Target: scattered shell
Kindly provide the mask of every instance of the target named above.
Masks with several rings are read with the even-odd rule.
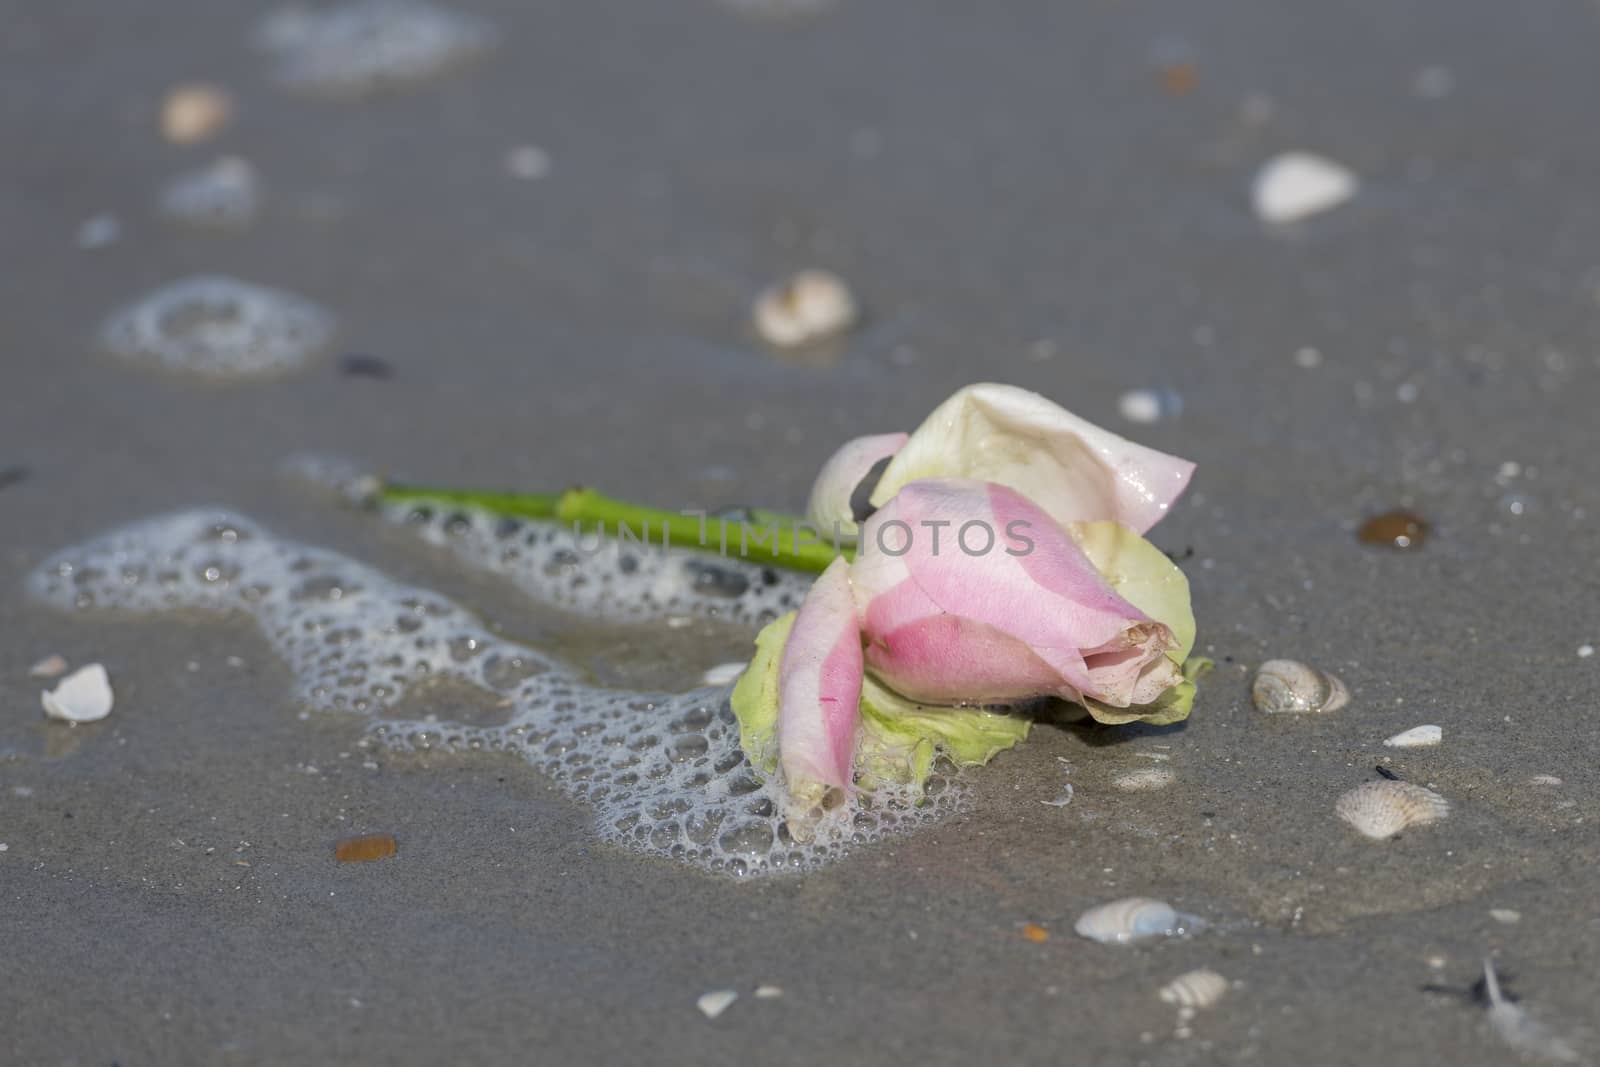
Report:
[[[1068,806],[1071,802],[1074,794],[1074,787],[1069,783],[1064,783],[1062,787],[1062,791],[1060,796],[1054,799],[1040,801],[1042,805],[1060,808]]]
[[[86,219],[78,228],[74,242],[80,249],[93,250],[109,246],[117,241],[121,234],[121,224],[115,216],[107,213],[101,213]]]
[[[41,693],[42,706],[49,718],[74,723],[91,722],[103,719],[112,711],[114,697],[106,670],[100,663],[92,663],[64,677],[55,688]]]
[[[190,372],[216,378],[272,374],[297,367],[328,346],[334,334],[334,318],[329,312],[298,296],[223,276],[196,276],[172,283],[113,313],[102,329],[102,343],[113,355],[166,370]]]
[[[335,844],[335,859],[342,863],[372,862],[393,856],[397,851],[397,841],[392,835],[385,833],[374,833],[342,839]]]
[[[1419,516],[1402,508],[1371,517],[1358,528],[1357,537],[1363,543],[1388,546],[1399,549],[1408,549],[1420,547],[1429,533],[1428,522]]]
[[[1521,916],[1519,911],[1511,909],[1494,908],[1489,910],[1489,915],[1494,919],[1499,922],[1507,924],[1514,924],[1520,921]]]
[[[160,212],[169,220],[187,225],[223,229],[246,228],[256,217],[259,194],[259,182],[254,168],[241,157],[229,156],[217,160],[206,167],[178,175],[167,184],[160,197]]]
[[[783,994],[782,988],[775,985],[760,985],[754,991],[754,996],[758,999],[773,999],[780,998]]]
[[[1230,989],[1228,980],[1216,972],[1208,969],[1197,969],[1181,975],[1160,989],[1158,995],[1163,1002],[1183,1008],[1198,1009],[1208,1008],[1217,1002]]]
[[[232,97],[226,90],[212,84],[194,83],[176,86],[168,92],[163,102],[160,121],[163,135],[168,141],[179,144],[189,144],[207,139],[218,133],[231,121],[234,109]]]
[[[1127,792],[1152,791],[1162,789],[1170,785],[1175,779],[1173,772],[1165,768],[1153,767],[1129,772],[1114,779],[1112,784],[1118,789]]]
[[[1595,646],[1586,643],[1577,648],[1576,653],[1579,658],[1589,658],[1595,654]]]
[[[737,680],[743,673],[747,665],[743,662],[727,662],[709,668],[703,675],[703,685],[719,687],[730,684]]]
[[[1277,156],[1264,165],[1255,177],[1252,193],[1256,215],[1268,223],[1281,224],[1296,222],[1337,207],[1355,195],[1359,184],[1356,175],[1341,164],[1310,153],[1292,152]]]
[[[1553,775],[1541,774],[1531,777],[1529,783],[1544,786],[1559,786],[1563,784],[1563,779]]]
[[[697,1008],[709,1019],[715,1019],[727,1009],[738,997],[738,992],[731,990],[720,990],[705,993],[697,999]]]
[[[29,669],[30,677],[47,679],[57,677],[66,671],[69,662],[59,654],[52,654],[34,663]]]
[[[1022,926],[1021,931],[1022,936],[1027,940],[1034,943],[1043,943],[1048,941],[1051,935],[1048,929],[1035,923],[1027,923]]]
[[[1082,914],[1074,925],[1075,932],[1084,937],[1104,944],[1128,944],[1152,938],[1182,935],[1199,930],[1203,924],[1197,917],[1177,912],[1165,902],[1148,898],[1130,897],[1109,902],[1090,909]]]
[[[1338,677],[1297,661],[1282,659],[1265,661],[1259,668],[1252,686],[1252,699],[1258,709],[1267,713],[1323,713],[1335,711],[1348,704],[1350,697],[1347,687]]]
[[[523,180],[535,180],[545,177],[550,173],[552,165],[550,155],[543,149],[533,145],[522,145],[508,151],[505,158],[505,169],[510,176]]]
[[[1564,1039],[1531,1015],[1522,1007],[1506,998],[1502,993],[1491,960],[1484,959],[1484,981],[1489,1003],[1487,1016],[1490,1026],[1506,1045],[1521,1055],[1529,1055],[1553,1062],[1570,1063],[1579,1061],[1579,1054]]]
[[[1383,743],[1386,747],[1403,748],[1426,747],[1440,744],[1442,740],[1442,727],[1435,725],[1422,725],[1404,731],[1386,739]]]
[[[846,283],[834,274],[819,270],[806,270],[768,288],[756,300],[753,312],[756,327],[764,342],[781,347],[799,347],[835,336],[851,328],[857,320],[857,305]]]
[[[420,83],[462,66],[490,50],[498,34],[487,20],[429,4],[423,0],[358,0],[317,10],[291,6],[269,15],[259,23],[255,36],[257,47],[274,57],[278,82],[293,90],[327,96],[348,97]]]
[[[1123,393],[1119,400],[1119,411],[1123,418],[1134,423],[1149,424],[1180,415],[1182,408],[1182,397],[1175,390],[1168,388],[1148,388],[1132,390]]]
[[[1444,797],[1424,787],[1407,782],[1385,779],[1365,783],[1343,794],[1334,806],[1338,816],[1362,834],[1373,839],[1387,839],[1410,827],[1430,824],[1446,817],[1449,812],[1449,803]]]

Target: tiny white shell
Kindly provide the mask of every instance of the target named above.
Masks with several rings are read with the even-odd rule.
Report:
[[[1252,189],[1253,204],[1257,215],[1264,221],[1275,224],[1293,223],[1337,207],[1356,194],[1359,183],[1355,174],[1340,164],[1314,154],[1303,152],[1290,152],[1275,157],[1266,163],[1257,174]]]
[[[703,683],[708,686],[723,686],[732,683],[742,675],[747,665],[743,662],[727,662],[712,667],[705,671],[703,677]]]
[[[1173,783],[1175,776],[1173,772],[1165,768],[1151,767],[1126,773],[1112,780],[1114,787],[1125,792],[1136,792],[1153,791],[1165,788]]]
[[[107,672],[101,663],[92,663],[67,676],[53,689],[41,692],[41,703],[49,718],[75,723],[97,721],[106,717],[112,709],[114,699]]]
[[[1531,777],[1529,783],[1544,786],[1559,786],[1563,784],[1563,780],[1557,776],[1546,774],[1542,774]]]
[[[699,1010],[709,1019],[715,1019],[727,1009],[738,997],[738,992],[731,990],[719,990],[705,993],[698,998],[696,1003]]]
[[[29,669],[30,677],[47,679],[57,677],[65,672],[68,666],[68,661],[59,654],[52,654],[34,663]]]
[[[1442,728],[1436,725],[1423,725],[1406,730],[1387,739],[1382,743],[1387,747],[1402,748],[1425,747],[1439,744],[1442,740]]]
[[[1335,805],[1336,814],[1363,835],[1375,839],[1386,839],[1410,827],[1430,824],[1446,817],[1449,812],[1449,803],[1444,797],[1424,787],[1411,783],[1384,779],[1365,783],[1343,794]]]
[[[759,999],[773,999],[782,997],[783,991],[781,987],[775,985],[765,984],[757,987],[754,992],[754,996]]]
[[[819,270],[805,270],[768,288],[756,300],[753,311],[755,325],[763,340],[778,347],[798,347],[825,339],[846,331],[855,323],[857,316],[856,302],[845,282],[834,274]]]
[[[1338,677],[1297,661],[1276,658],[1260,665],[1252,686],[1252,699],[1257,708],[1266,713],[1320,713],[1336,711],[1349,703],[1349,690]]]
[[[1149,898],[1129,897],[1099,905],[1084,912],[1075,923],[1074,930],[1080,936],[1106,944],[1128,944],[1147,939],[1185,934],[1199,929],[1203,924],[1197,917],[1177,912],[1165,902]]]
[[[1202,968],[1182,974],[1159,990],[1159,996],[1162,1001],[1182,1008],[1201,1009],[1211,1007],[1230,989],[1228,980],[1213,970]]]

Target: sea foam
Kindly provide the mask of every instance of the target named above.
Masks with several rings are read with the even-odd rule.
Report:
[[[594,810],[600,837],[633,849],[739,875],[817,867],[856,845],[904,830],[958,807],[963,793],[953,776],[935,775],[921,804],[905,793],[885,789],[834,812],[806,843],[793,840],[781,816],[781,783],[757,776],[741,752],[726,689],[704,689],[684,694],[648,694],[591,687],[560,661],[489,631],[468,609],[434,592],[394,581],[373,568],[335,552],[277,537],[257,522],[220,508],[198,508],[136,522],[54,555],[29,577],[30,592],[59,610],[147,615],[181,611],[252,618],[296,678],[295,700],[310,710],[366,715],[373,733],[399,748],[497,749],[515,753]],[[586,552],[547,574],[548,553],[570,533],[548,524],[519,523],[511,540],[536,550],[510,555],[488,516],[467,514],[463,518],[431,516],[418,526],[482,568],[502,567],[542,598],[635,620],[657,619],[670,610],[708,611],[734,602],[741,618],[758,618],[782,607],[767,591],[712,598],[675,574],[671,590],[662,587],[685,553],[632,553]],[[474,716],[414,715],[418,706],[450,706],[444,682],[478,689],[500,711],[489,724]]]

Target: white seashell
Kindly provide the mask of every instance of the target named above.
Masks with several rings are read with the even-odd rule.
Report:
[[[114,699],[107,672],[101,663],[92,663],[67,676],[53,689],[41,693],[42,706],[49,718],[74,723],[97,721],[106,717],[112,710]]]
[[[738,997],[738,992],[731,990],[720,990],[705,993],[697,999],[697,1008],[709,1019],[715,1019],[727,1009]]]
[[[1489,910],[1489,915],[1497,921],[1506,924],[1514,924],[1520,921],[1521,916],[1519,912],[1513,909],[1494,908]]]
[[[1214,1005],[1230,989],[1228,980],[1216,972],[1208,969],[1198,969],[1181,975],[1160,989],[1159,996],[1162,1001],[1182,1008],[1203,1009]]]
[[[1402,748],[1425,747],[1439,744],[1442,740],[1442,728],[1436,725],[1423,725],[1406,730],[1387,739],[1382,743],[1387,747]]]
[[[1128,944],[1153,938],[1181,935],[1196,931],[1204,925],[1197,917],[1177,912],[1165,902],[1148,898],[1129,897],[1099,905],[1084,912],[1075,923],[1074,929],[1080,936],[1106,944]]]
[[[1563,780],[1557,776],[1545,774],[1542,774],[1531,777],[1529,783],[1544,786],[1559,786],[1563,784]]]
[[[705,671],[703,677],[703,683],[708,686],[723,686],[732,683],[742,675],[747,665],[743,662],[727,662],[712,667]]]
[[[1355,174],[1341,164],[1310,153],[1293,152],[1280,155],[1267,162],[1258,173],[1251,188],[1255,213],[1264,221],[1275,224],[1292,223],[1332,209],[1349,200],[1357,191],[1359,183]]]
[[[50,679],[57,677],[65,672],[68,666],[68,661],[59,654],[52,654],[34,663],[29,670],[30,677]]]
[[[1114,787],[1124,792],[1138,792],[1159,790],[1169,786],[1175,779],[1173,772],[1167,769],[1157,767],[1137,770],[1121,775],[1113,780]]]
[[[1446,799],[1433,791],[1411,783],[1384,779],[1365,783],[1343,794],[1336,803],[1335,810],[1339,817],[1365,836],[1375,839],[1386,839],[1410,827],[1430,824],[1447,817],[1450,805]]]
[[[1123,393],[1118,402],[1119,412],[1124,419],[1134,423],[1149,424],[1181,414],[1182,398],[1176,391],[1169,388],[1149,389],[1134,389]]]
[[[774,985],[765,984],[757,987],[754,992],[754,996],[758,999],[773,999],[782,997],[783,993],[782,988]]]
[[[188,144],[204,140],[221,131],[231,120],[234,108],[231,95],[221,87],[205,84],[179,85],[168,92],[163,102],[161,117],[161,127],[164,137],[173,143]]]
[[[161,193],[160,210],[165,217],[180,224],[222,229],[235,229],[247,227],[255,218],[259,196],[259,182],[254,168],[243,158],[228,155],[203,168],[179,174],[168,183]]]
[[[856,302],[845,282],[833,273],[817,270],[806,270],[772,286],[760,294],[754,305],[753,318],[760,336],[770,344],[781,347],[797,347],[823,340],[848,330],[855,323],[857,316]]]
[[[1335,711],[1349,703],[1349,690],[1338,677],[1297,661],[1275,658],[1263,663],[1258,670],[1252,686],[1252,698],[1257,708],[1266,713],[1321,713]]]

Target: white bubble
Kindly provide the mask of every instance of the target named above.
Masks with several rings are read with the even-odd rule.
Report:
[[[32,595],[62,610],[104,610],[148,614],[182,611],[251,618],[294,675],[296,701],[311,711],[356,713],[368,717],[374,734],[397,748],[513,751],[594,810],[598,832],[608,842],[737,875],[812,868],[850,849],[955,810],[964,794],[956,778],[935,772],[921,806],[905,791],[868,792],[829,815],[811,842],[794,842],[779,815],[781,783],[757,777],[744,757],[725,691],[704,689],[684,694],[649,694],[591,687],[555,659],[493,633],[463,607],[433,592],[401,583],[338,553],[278,538],[250,519],[218,509],[196,509],[136,522],[48,559],[28,580]],[[581,559],[582,571],[598,586],[607,573],[627,584],[638,573],[621,570],[619,557],[599,554]],[[482,708],[451,708],[462,688],[482,696]],[[420,718],[408,709],[427,706]]]
[[[318,11],[297,7],[284,8],[261,20],[254,35],[257,46],[275,59],[277,80],[291,89],[322,95],[349,97],[426,81],[476,59],[494,45],[497,35],[489,21],[417,0],[358,0]]]
[[[331,313],[298,296],[223,276],[196,276],[172,283],[113,313],[101,331],[102,344],[113,355],[152,367],[219,378],[277,374],[302,365],[331,344],[335,323]]]

